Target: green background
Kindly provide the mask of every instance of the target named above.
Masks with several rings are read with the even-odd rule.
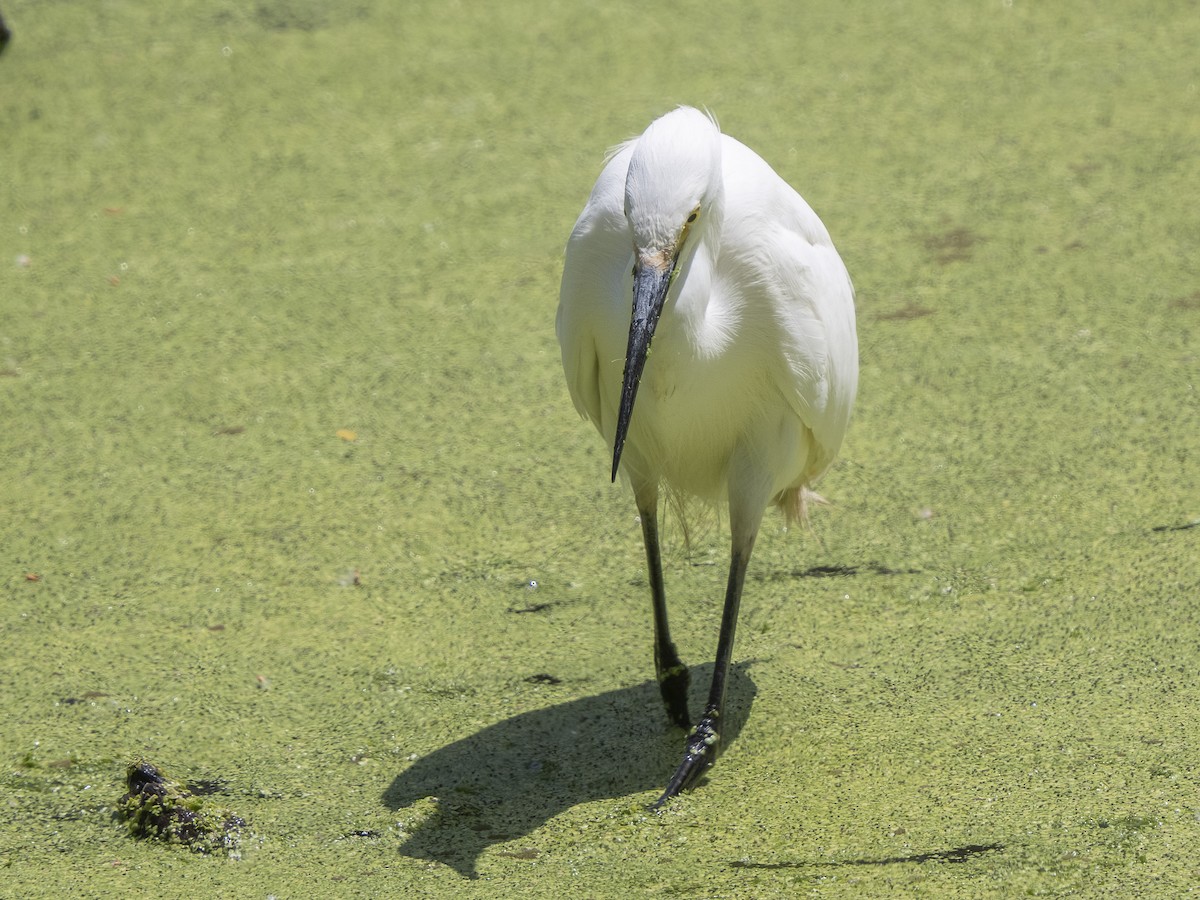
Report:
[[[659,5],[626,3],[26,2],[0,6],[14,33],[0,75],[0,896],[503,897],[1180,896],[1200,879],[1200,397],[1200,53],[1196,3],[842,2]],[[862,377],[854,423],[808,535],[768,517],[747,582],[731,697],[745,721],[706,783],[656,816],[646,812],[682,750],[655,693],[640,529],[627,490],[607,484],[608,456],[565,392],[553,329],[562,246],[609,148],[679,102],[707,107],[802,193],[829,227],[857,285]],[[217,802],[250,822],[236,860],[130,838],[114,815],[127,762],[144,756],[182,780],[217,782]],[[709,516],[687,547],[671,525],[666,569],[677,640],[701,697],[716,639],[727,547],[723,521]]]

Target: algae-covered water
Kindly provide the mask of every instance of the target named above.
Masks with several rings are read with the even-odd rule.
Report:
[[[1200,21],[1193,3],[744,3],[713,9],[624,3],[24,2],[0,6],[13,34],[0,73],[0,896],[853,897],[1180,896],[1200,879],[1200,359]],[[657,815],[646,812],[682,749],[656,698],[640,533],[630,497],[607,482],[608,457],[566,397],[553,330],[562,245],[609,147],[679,102],[705,106],[797,187],[827,223],[857,284],[863,378],[854,424],[808,535],[769,518],[750,571],[730,693],[736,733],[707,782]],[[128,764],[145,759],[246,825],[232,853],[132,837],[118,817]],[[677,530],[665,563],[675,631],[700,702],[715,645],[727,549],[723,522],[709,521],[686,547]]]

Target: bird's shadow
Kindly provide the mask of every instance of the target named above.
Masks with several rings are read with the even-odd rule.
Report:
[[[656,681],[647,682],[513,716],[424,756],[396,777],[381,798],[388,808],[398,811],[413,807],[401,851],[405,856],[441,862],[469,878],[477,878],[476,861],[491,845],[521,838],[564,811],[587,801],[616,798],[662,789],[683,756],[683,731],[668,725]],[[726,748],[735,739],[747,717],[755,692],[746,661],[730,668],[726,700],[727,726],[721,738]],[[695,688],[711,679],[712,664],[692,667],[693,711],[705,699]]]

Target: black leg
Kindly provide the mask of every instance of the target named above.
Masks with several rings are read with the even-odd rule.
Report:
[[[665,591],[659,547],[657,523],[657,490],[651,489],[637,492],[637,502],[642,526],[652,598],[655,637],[654,654],[657,680],[668,715],[673,723],[684,729],[691,727],[687,705],[689,670],[682,662],[670,637],[667,615]]]
[[[651,808],[656,809],[681,792],[692,787],[703,772],[713,764],[719,751],[726,680],[730,664],[743,585],[754,541],[752,535],[742,550],[733,550],[712,682],[708,702],[702,717],[687,739],[683,761],[672,776],[665,790]]]

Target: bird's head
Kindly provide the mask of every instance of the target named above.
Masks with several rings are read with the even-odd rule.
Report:
[[[714,120],[694,108],[681,107],[654,121],[634,144],[625,183],[624,208],[634,242],[633,305],[614,448],[612,479],[616,478],[640,379],[657,323],[671,287],[698,244],[698,237],[720,205],[722,188],[720,132]]]

